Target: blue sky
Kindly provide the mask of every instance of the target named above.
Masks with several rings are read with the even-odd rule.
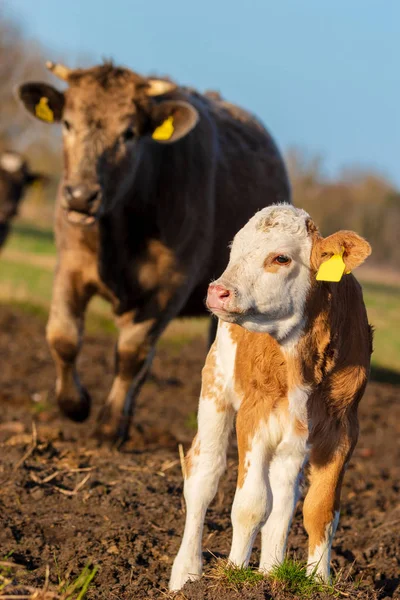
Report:
[[[209,88],[219,89],[224,96],[255,112],[268,126],[282,149],[295,145],[323,155],[328,173],[333,175],[346,165],[377,168],[400,186],[400,34],[400,0],[201,0],[16,0],[5,0],[8,10],[20,23],[28,36],[37,39],[45,49],[49,59],[62,59],[71,66],[78,66],[79,57],[94,63],[106,56],[139,72],[169,74],[180,83],[193,85],[201,90]]]

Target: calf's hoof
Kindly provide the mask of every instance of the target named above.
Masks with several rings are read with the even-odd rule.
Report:
[[[177,559],[174,562],[169,583],[169,591],[178,591],[189,581],[196,581],[200,579],[202,574],[202,565],[196,562],[186,560],[186,559],[181,560]]]
[[[62,395],[58,396],[57,401],[61,411],[67,417],[76,422],[82,422],[89,418],[91,406],[91,397],[85,388],[81,386],[79,390],[73,396],[69,395]]]

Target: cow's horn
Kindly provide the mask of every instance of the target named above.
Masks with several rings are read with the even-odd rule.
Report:
[[[50,61],[47,61],[46,64],[47,69],[49,69],[54,75],[62,80],[67,81],[69,76],[71,72],[72,71],[65,66],[59,63],[54,63]]]

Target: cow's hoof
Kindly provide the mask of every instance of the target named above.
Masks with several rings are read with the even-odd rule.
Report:
[[[102,408],[98,416],[97,423],[93,432],[93,437],[101,444],[105,444],[117,448],[121,448],[128,439],[129,435],[129,422],[124,426],[121,427],[122,420],[114,418],[109,406],[105,405]]]
[[[64,396],[59,396],[57,399],[58,404],[62,413],[70,419],[76,422],[83,422],[89,417],[91,408],[91,397],[85,388],[81,386],[75,397],[70,395]]]

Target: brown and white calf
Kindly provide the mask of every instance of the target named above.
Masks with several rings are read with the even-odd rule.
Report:
[[[298,495],[299,475],[307,461],[310,468],[310,486],[304,502],[304,525],[309,537],[308,568],[327,581],[329,577],[331,544],[338,523],[340,494],[344,471],[356,444],[358,433],[357,406],[363,394],[369,374],[372,339],[360,286],[350,271],[361,264],[371,252],[369,244],[352,231],[340,231],[324,239],[306,212],[286,204],[266,208],[257,213],[236,236],[232,245],[229,264],[222,276],[209,287],[207,305],[219,318],[217,337],[208,355],[202,374],[202,386],[198,415],[198,431],[187,457],[184,491],[187,509],[184,536],[172,570],[170,588],[177,591],[188,580],[198,578],[202,573],[201,542],[205,513],[216,492],[219,479],[225,467],[228,441],[235,417],[239,459],[237,487],[232,509],[233,538],[229,560],[238,565],[248,565],[254,540],[260,529],[262,537],[260,569],[266,572],[283,560],[288,532]],[[346,272],[338,283],[316,280],[320,265],[333,257],[341,263]]]

